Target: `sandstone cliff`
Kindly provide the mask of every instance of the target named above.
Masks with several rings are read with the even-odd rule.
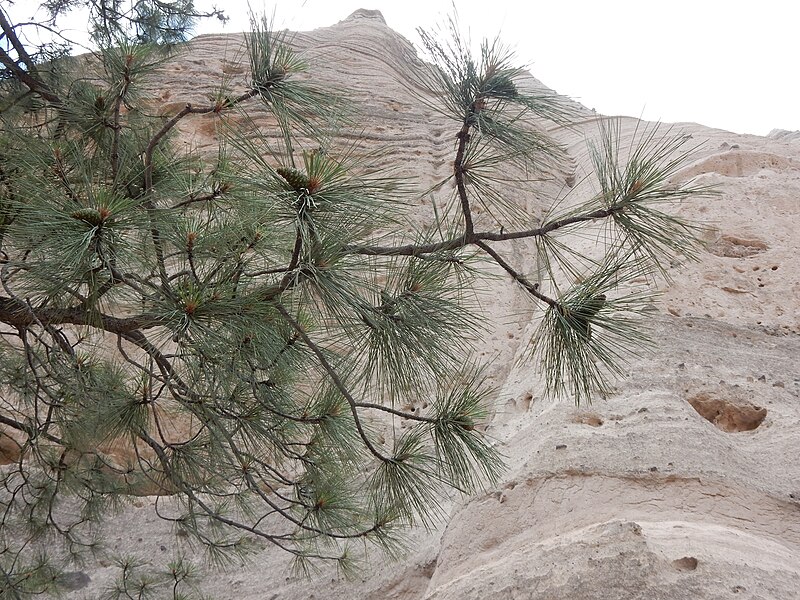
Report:
[[[251,565],[213,576],[207,589],[214,597],[243,599],[369,599],[440,600],[683,598],[800,598],[800,274],[800,136],[778,131],[768,137],[742,136],[689,123],[674,126],[700,148],[679,177],[719,186],[720,196],[681,205],[680,215],[707,225],[706,249],[698,263],[675,265],[653,324],[658,347],[630,363],[630,373],[611,396],[577,410],[570,402],[543,400],[541,380],[529,363],[517,363],[534,328],[538,310],[506,278],[492,282],[492,294],[481,295],[492,318],[482,350],[499,393],[489,432],[508,456],[508,471],[500,487],[470,500],[452,499],[450,519],[434,532],[413,531],[408,555],[399,564],[377,561],[358,582],[344,582],[330,572],[309,581],[290,579],[285,555],[266,547]],[[335,26],[297,35],[294,43],[307,49],[319,77],[344,91],[358,110],[367,142],[392,144],[401,175],[414,177],[422,190],[446,173],[452,161],[454,127],[409,94],[409,70],[420,67],[411,45],[388,28],[378,12],[358,11]],[[160,103],[204,101],[223,78],[246,77],[242,35],[208,35],[193,40],[186,51],[166,65],[151,89]],[[110,527],[107,542],[112,548],[148,558],[170,556],[175,542],[167,527],[153,516],[150,499],[141,498]],[[572,162],[537,192],[519,198],[532,213],[542,209],[541,199],[577,182],[572,194],[589,193],[587,139],[597,136],[599,116],[581,107],[583,117],[573,129],[553,128],[548,132],[568,147]],[[214,140],[214,117],[197,117],[182,128],[183,140],[203,150]],[[70,597],[91,597],[114,571],[108,564],[86,567],[91,583]],[[624,142],[645,124],[623,117],[620,130]],[[524,243],[515,247],[517,264],[528,269]],[[431,209],[422,201],[419,219]]]

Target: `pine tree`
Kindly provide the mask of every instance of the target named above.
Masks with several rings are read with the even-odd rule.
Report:
[[[155,493],[171,497],[162,515],[216,558],[247,554],[250,537],[269,542],[294,555],[300,571],[327,558],[346,571],[371,545],[393,553],[402,527],[433,524],[447,489],[469,494],[498,480],[503,456],[482,430],[493,399],[473,350],[479,342],[481,309],[470,294],[475,278],[498,266],[544,311],[530,346],[530,360],[541,367],[548,393],[584,402],[609,390],[608,374],[622,374],[625,358],[648,342],[641,323],[652,305],[652,282],[673,255],[692,256],[697,244],[693,227],[664,211],[671,202],[710,193],[702,187],[673,184],[670,179],[686,158],[682,138],[645,129],[637,146],[621,151],[614,123],[605,127],[592,151],[599,192],[579,203],[559,202],[534,225],[508,190],[535,186],[533,174],[564,159],[564,150],[538,126],[544,119],[568,126],[573,114],[570,102],[554,93],[527,88],[511,54],[498,42],[483,44],[475,57],[453,22],[443,34],[420,32],[430,65],[416,83],[453,124],[453,172],[436,189],[453,189],[449,202],[428,226],[406,235],[409,187],[385,171],[359,146],[344,147],[335,137],[336,125],[359,118],[342,99],[300,76],[311,68],[285,35],[256,19],[245,45],[252,75],[247,90],[219,89],[207,105],[189,104],[163,118],[141,97],[142,84],[176,47],[195,13],[190,3],[135,2],[130,5],[90,0],[96,54],[76,60],[53,48],[29,48],[1,7],[3,81],[0,96],[0,385],[0,433],[6,465],[0,473],[0,589],[5,597],[20,598],[59,587],[59,570],[102,545],[96,534],[104,517],[134,494]],[[177,124],[194,114],[245,117],[254,105],[268,108],[280,134],[227,125],[214,162],[187,154],[174,143]],[[136,580],[134,564],[122,561],[120,590],[187,581],[192,568],[176,562],[162,579]],[[527,275],[513,266],[505,241],[534,241],[540,272]],[[597,254],[583,254],[562,240],[578,229],[603,233]],[[54,19],[76,2],[50,3]]]

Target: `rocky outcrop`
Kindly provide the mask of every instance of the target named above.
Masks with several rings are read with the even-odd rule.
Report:
[[[628,374],[611,395],[585,408],[543,399],[541,379],[530,364],[517,361],[525,353],[539,313],[509,280],[497,281],[483,297],[491,320],[481,351],[498,392],[496,410],[488,431],[508,457],[508,472],[499,487],[473,499],[452,499],[449,520],[436,531],[413,531],[407,556],[398,564],[376,562],[357,582],[340,581],[333,572],[310,580],[293,580],[286,572],[287,557],[268,547],[258,554],[253,565],[214,577],[207,592],[224,599],[360,599],[447,600],[681,598],[793,598],[800,580],[800,322],[800,146],[794,133],[776,132],[767,137],[742,136],[693,124],[673,126],[699,148],[678,178],[716,185],[721,195],[682,204],[679,214],[703,225],[707,245],[698,262],[674,266],[653,326],[657,343],[652,352],[632,360]],[[343,91],[359,113],[359,133],[368,143],[392,145],[386,164],[426,189],[450,169],[456,128],[410,93],[410,71],[421,67],[410,44],[389,29],[378,12],[362,10],[332,27],[296,35],[295,42],[311,56],[313,77]],[[241,35],[197,37],[183,54],[167,64],[152,89],[160,104],[204,100],[225,79],[246,78]],[[585,109],[574,128],[551,127],[549,132],[568,148],[572,162],[541,187],[519,196],[532,215],[543,208],[540,198],[570,187],[575,198],[590,192],[587,138],[596,137],[601,116]],[[170,555],[174,541],[166,526],[153,517],[150,498],[139,498],[116,522],[107,539],[112,548],[139,556]],[[216,129],[213,116],[187,119],[182,139],[202,151],[212,147]],[[636,119],[623,118],[620,131],[623,145],[646,125]],[[532,270],[525,243],[509,246],[519,266]],[[91,570],[92,586],[100,586],[114,571],[101,565]],[[431,212],[430,200],[423,198],[416,214],[421,221]]]

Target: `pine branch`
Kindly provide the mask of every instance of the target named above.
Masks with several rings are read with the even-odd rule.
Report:
[[[532,90],[502,44],[485,41],[476,57],[458,33],[451,43],[422,36],[435,65],[418,76],[429,101],[453,122],[453,193],[443,215],[434,203],[434,222],[409,234],[410,187],[374,164],[388,164],[386,151],[363,153],[357,142],[337,151],[343,108],[350,103],[316,84],[303,55],[263,18],[245,38],[251,73],[247,91],[234,97],[223,83],[207,104],[188,103],[164,119],[138,98],[138,83],[163,60],[139,42],[145,37],[180,35],[182,24],[161,0],[146,5],[165,10],[156,24],[112,23],[113,7],[103,1],[97,40],[132,33],[97,54],[91,81],[66,71],[51,85],[65,91],[62,102],[33,69],[45,52],[19,53],[2,9],[0,63],[16,84],[10,93],[37,96],[4,117],[0,187],[0,325],[0,378],[4,381],[0,424],[27,438],[25,456],[2,481],[20,515],[38,516],[35,523],[15,522],[4,539],[18,546],[51,528],[69,551],[109,503],[143,483],[180,496],[180,515],[157,503],[156,512],[190,534],[216,559],[242,550],[240,536],[261,538],[294,555],[303,569],[313,557],[348,565],[351,539],[388,546],[394,525],[431,524],[444,509],[443,491],[472,492],[498,480],[502,455],[481,428],[494,394],[471,355],[482,324],[470,277],[496,265],[545,307],[532,347],[533,359],[544,366],[547,391],[572,393],[579,402],[606,388],[606,373],[620,374],[624,354],[645,343],[637,324],[651,299],[648,291],[625,293],[627,285],[649,277],[666,254],[692,252],[691,227],[661,209],[659,203],[688,198],[703,188],[669,184],[683,156],[677,141],[649,130],[625,161],[618,156],[619,134],[610,127],[592,154],[601,192],[532,227],[518,200],[544,168],[558,166],[562,150],[545,132],[540,119],[561,123],[570,111],[563,99],[545,90]],[[271,132],[253,120],[227,120],[216,161],[174,148],[170,138],[191,115],[220,115],[256,97],[278,124]],[[547,293],[513,265],[506,241],[534,240],[549,277]],[[564,234],[603,228],[609,243],[602,258],[579,253]],[[130,444],[130,464],[118,464],[101,449],[117,442]],[[135,564],[124,563],[120,587],[131,591],[140,583]],[[497,223],[479,231],[475,207]],[[173,593],[186,572],[180,568],[168,580]],[[65,502],[75,502],[80,514],[71,520]]]
[[[115,99],[113,113],[113,119],[110,127],[113,133],[113,139],[110,156],[111,166],[111,178],[116,184],[119,168],[119,147],[121,131],[120,118],[121,109],[131,82],[131,63],[133,56],[129,54],[126,58],[124,69],[122,74],[123,82],[122,88]]]
[[[404,411],[401,411],[384,405],[366,402],[356,402],[355,405],[358,408],[372,409],[394,415],[406,419],[433,424],[437,423],[436,419],[425,417]]]
[[[470,138],[470,121],[468,116],[462,128],[457,135],[458,145],[453,165],[457,189],[460,201],[465,227],[465,238],[469,239],[473,234],[473,223],[470,205],[464,180],[466,171],[464,167],[464,158],[465,150]]]
[[[496,252],[488,245],[481,241],[475,243],[482,249],[502,268],[516,281],[533,296],[545,302],[550,306],[556,308],[560,307],[558,302],[539,292],[539,285],[532,283],[519,273],[512,267]]]
[[[64,440],[47,432],[45,428],[37,428],[32,425],[15,420],[0,414],[0,423],[26,434],[29,439],[34,439],[39,436],[43,437],[49,441],[60,445],[64,445]]]
[[[408,244],[397,246],[374,246],[354,245],[346,246],[343,250],[351,253],[372,256],[422,256],[443,251],[460,249],[472,244],[489,241],[507,241],[521,239],[541,237],[575,224],[597,221],[608,218],[621,211],[624,207],[616,206],[611,208],[594,210],[583,214],[564,218],[549,222],[540,227],[526,230],[496,233],[487,231],[474,233],[470,235],[466,233],[442,242],[421,245],[413,244]]]
[[[37,69],[25,47],[21,42],[16,34],[15,27],[8,21],[5,11],[0,8],[0,27],[19,57],[16,62],[4,49],[0,47],[0,62],[12,73],[15,78],[25,85],[33,92],[49,102],[56,105],[61,104],[61,98],[52,91],[46,84],[36,77]],[[20,67],[19,62],[23,63],[25,68]]]
[[[384,455],[377,450],[369,439],[364,430],[357,408],[357,403],[335,370],[326,358],[319,346],[314,343],[303,328],[286,310],[281,304],[276,302],[274,307],[292,327],[297,333],[309,349],[313,352],[320,364],[327,373],[333,383],[348,403],[359,435],[364,444],[373,456],[377,458],[382,462],[388,462],[392,460]]]
[[[161,317],[151,314],[142,314],[129,317],[116,317],[111,315],[99,313],[99,320],[94,316],[89,314],[84,307],[63,308],[43,307],[32,308],[20,300],[6,297],[0,297],[0,321],[16,328],[24,329],[36,324],[47,325],[57,325],[70,324],[82,326],[96,326],[105,331],[116,334],[126,334],[139,330],[144,330],[164,325],[166,321]]]

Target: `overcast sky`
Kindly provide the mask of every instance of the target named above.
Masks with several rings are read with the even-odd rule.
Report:
[[[692,121],[741,133],[767,134],[773,128],[800,130],[800,2],[796,0],[648,0],[551,0],[547,2],[503,0],[455,1],[462,28],[468,29],[474,40],[499,34],[505,43],[516,48],[521,63],[528,65],[533,75],[555,91],[572,97],[603,114],[641,116],[649,120]],[[308,30],[335,24],[359,8],[380,9],[388,25],[416,43],[416,26],[433,27],[452,11],[453,0],[250,0],[252,10],[275,13],[278,26],[296,30]],[[216,31],[236,32],[248,29],[248,0],[194,0],[198,8],[216,3],[232,18],[224,28],[216,21],[201,22],[197,33]],[[28,0],[18,0],[16,8],[35,4]]]
[[[516,47],[520,60],[529,65],[533,75],[560,93],[569,95],[601,113],[640,116],[653,120],[697,122],[742,133],[766,134],[773,128],[800,130],[800,3],[796,0],[669,0],[552,0],[548,2],[503,0],[455,1],[462,27],[469,28],[473,38],[493,37],[499,32],[505,42]],[[380,9],[390,27],[416,42],[415,28],[435,26],[452,8],[451,0],[288,0],[276,3],[251,0],[252,8],[271,12],[276,5],[277,22],[297,31],[335,24],[359,8]],[[246,29],[247,3],[243,0],[219,1],[233,19],[225,29],[235,31]]]

